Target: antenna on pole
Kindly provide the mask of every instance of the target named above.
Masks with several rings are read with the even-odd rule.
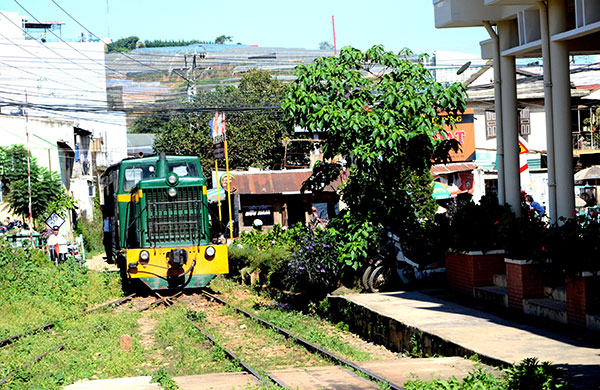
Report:
[[[335,35],[335,26],[334,15],[332,15],[332,19],[333,37],[334,51],[334,55],[337,55],[336,36]]]
[[[109,0],[106,0],[106,10],[107,28],[107,37],[110,38],[109,14]]]

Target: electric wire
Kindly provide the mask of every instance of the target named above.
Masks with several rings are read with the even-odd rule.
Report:
[[[51,0],[55,5],[69,17],[79,25],[90,34],[96,38],[100,40],[102,39],[97,36],[97,35],[91,32],[88,28],[83,25],[69,13],[54,0]],[[123,55],[142,65],[157,71],[161,72],[161,70],[153,67],[149,65],[143,63],[138,60],[123,54]],[[184,76],[176,72],[175,73],[177,74],[185,80],[189,82],[192,82]]]
[[[49,32],[59,39],[59,41],[63,42],[74,50],[87,58],[93,62],[105,68],[115,72],[119,74],[124,75],[124,74],[117,71],[113,69],[106,67],[106,65],[99,62],[86,55],[86,54],[80,51],[64,40],[50,29]],[[33,18],[36,22],[41,23],[38,19],[16,0],[13,0],[16,4],[24,10],[27,14]],[[21,28],[22,31],[29,35],[26,31]],[[82,66],[80,63],[76,65]],[[92,70],[87,68],[86,68],[88,70]]]
[[[26,52],[34,57],[39,59],[63,73],[67,74],[71,78],[79,80],[89,85],[89,82],[80,78],[74,76],[67,73],[62,69],[57,67],[50,63],[40,58],[35,54],[24,48],[23,45],[19,45],[9,38],[0,33],[0,36],[12,43],[17,47],[22,50]],[[36,39],[32,39],[46,49],[54,53],[68,61],[76,65],[80,66],[74,61],[63,56],[52,49],[48,46],[44,44]],[[84,69],[100,75],[105,77],[105,72],[101,72],[97,71],[87,68],[83,67]],[[17,27],[21,28],[9,19],[6,19],[11,23]],[[21,29],[23,31],[28,35],[33,38],[30,34]]]

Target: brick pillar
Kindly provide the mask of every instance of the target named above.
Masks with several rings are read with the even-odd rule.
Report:
[[[569,324],[585,327],[587,326],[586,314],[595,314],[600,313],[600,285],[600,277],[589,275],[583,276],[567,277],[566,284],[567,306],[567,319]]]
[[[504,261],[504,252],[500,253],[496,252],[483,254],[479,252],[458,253],[450,252],[446,253],[446,275],[450,288],[456,291],[473,296],[473,287],[485,286],[493,284],[493,274],[502,274],[505,272]]]
[[[508,293],[508,301],[509,307],[523,311],[523,299],[537,298],[543,296],[543,282],[542,275],[534,265],[530,261],[520,260],[505,259],[506,267],[506,273]]]

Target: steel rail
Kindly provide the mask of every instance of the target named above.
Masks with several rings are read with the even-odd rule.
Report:
[[[188,321],[215,346],[219,346],[232,360],[236,361],[249,373],[257,378],[263,383],[268,386],[272,386],[271,381],[281,387],[288,388],[287,386],[276,379],[272,377],[267,374],[269,379],[267,379],[246,363],[240,358],[231,351],[217,343],[216,339],[198,325],[188,318]],[[172,306],[174,303],[166,301],[164,302],[168,302],[167,305]],[[160,295],[153,291],[156,295],[160,297]]]
[[[0,340],[0,348],[11,344],[15,342],[22,337],[27,335],[36,333],[43,330],[44,331],[51,329],[56,325],[52,322],[36,328],[28,330],[16,335]],[[131,295],[103,304],[95,308],[90,309],[82,313],[81,315],[85,315],[111,305],[120,305],[125,302],[133,298],[137,294],[131,294]],[[75,317],[67,317],[66,320],[71,319]]]
[[[45,352],[31,359],[25,363],[21,366],[21,369],[25,368],[31,364],[40,360],[45,356],[50,353],[56,350],[61,350],[64,348],[65,344],[66,343],[62,343]],[[0,381],[0,386],[7,382],[9,379],[13,377],[14,373],[13,371],[12,373],[10,373]]]
[[[309,341],[257,316],[231,304],[216,296],[205,291],[201,291],[200,293],[207,297],[216,301],[223,305],[228,306],[234,309],[238,312],[266,326],[269,326],[285,336],[295,340],[308,349],[319,353],[335,362],[349,367],[367,376],[371,379],[388,385],[392,389],[399,390],[403,390],[405,389],[389,381],[375,373],[330,352]]]
[[[182,292],[184,291],[180,291],[169,297],[163,297],[161,296],[157,293],[153,291],[154,294],[158,296],[158,299],[157,299],[151,303],[141,308],[135,310],[138,312],[141,312],[149,309],[162,303],[164,303],[170,306],[172,305],[172,303],[168,301],[179,296],[184,293]]]

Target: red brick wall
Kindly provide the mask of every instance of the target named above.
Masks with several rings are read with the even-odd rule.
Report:
[[[541,273],[537,270],[535,266],[530,264],[516,264],[508,262],[506,264],[506,271],[508,294],[508,299],[509,307],[521,310],[523,309],[523,299],[535,298],[543,296],[543,281]]]
[[[567,277],[566,284],[567,306],[567,318],[569,324],[585,327],[587,327],[586,314],[596,314],[600,312],[600,304],[599,300],[600,286],[600,277]]]
[[[493,284],[493,274],[505,274],[504,261],[504,254],[493,254],[477,255],[454,253],[449,252],[446,256],[446,275],[448,283],[451,289],[469,295],[473,295],[473,287],[485,286]]]

